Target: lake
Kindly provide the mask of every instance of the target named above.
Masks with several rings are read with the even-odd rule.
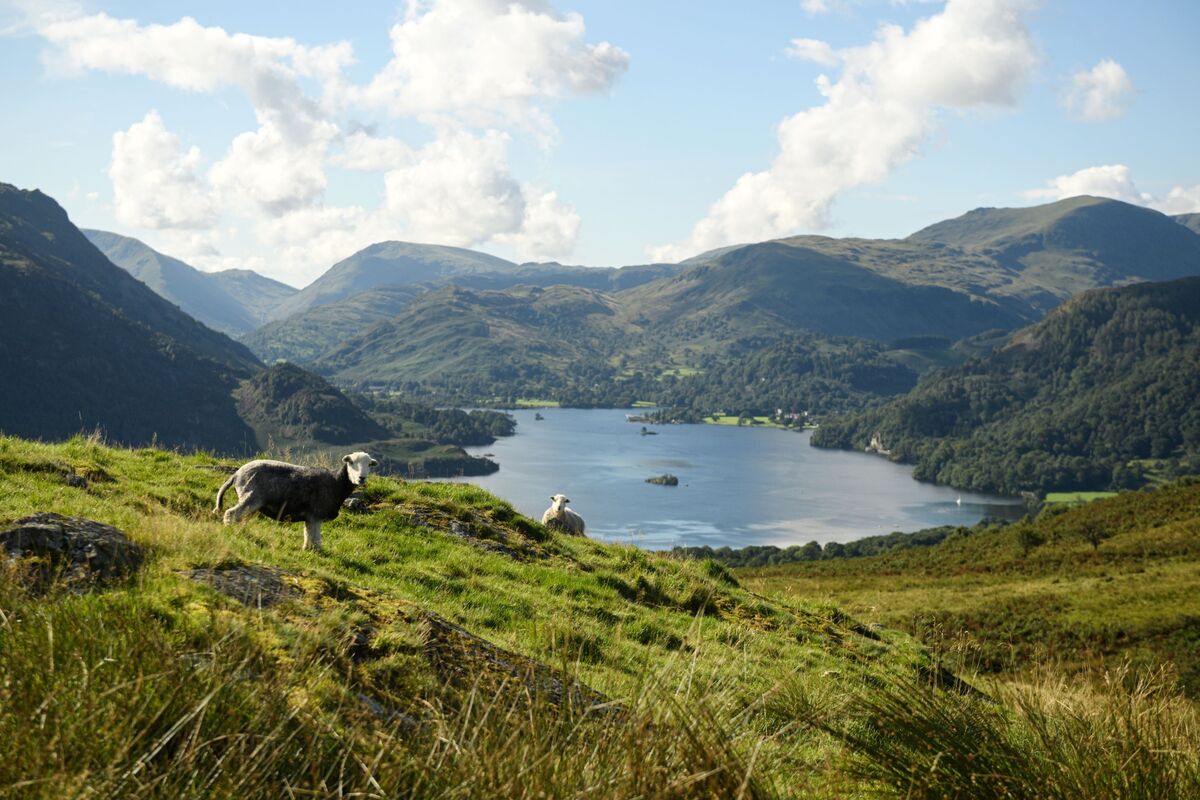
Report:
[[[467,448],[474,455],[488,455],[500,464],[500,471],[488,476],[463,479],[508,500],[522,513],[539,520],[552,494],[561,493],[572,499],[570,506],[585,518],[588,536],[657,550],[679,545],[732,546],[846,542],[866,536],[946,525],[973,525],[985,516],[1017,518],[1024,512],[1020,502],[913,481],[910,468],[870,454],[819,449],[809,446],[810,433],[776,429],[705,425],[647,426],[658,435],[640,436],[641,424],[625,422],[626,409],[541,409],[544,420],[536,421],[534,409],[511,412],[518,421],[517,434],[485,447]],[[644,479],[669,472],[680,478],[677,488],[647,484]]]

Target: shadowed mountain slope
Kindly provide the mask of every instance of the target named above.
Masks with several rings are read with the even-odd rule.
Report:
[[[244,347],[195,321],[109,261],[70,222],[64,211],[47,195],[0,184],[0,369],[6,389],[0,395],[0,428],[8,433],[44,438],[60,438],[99,428],[116,441],[135,445],[155,440],[172,446],[208,448],[225,452],[253,451],[254,435],[237,415],[230,393],[235,384],[261,366]]]

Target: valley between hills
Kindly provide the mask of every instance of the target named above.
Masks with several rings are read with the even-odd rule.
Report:
[[[1200,553],[1200,237],[1191,220],[1090,196],[1022,209],[978,209],[896,241],[799,237],[721,249],[684,262],[605,268],[512,263],[463,249],[386,241],[349,256],[302,290],[240,270],[207,274],[122,235],[75,228],[63,207],[43,193],[0,184],[0,730],[14,751],[0,762],[0,797],[890,797],[1192,798],[1200,794],[1198,600]],[[1027,497],[1026,519],[879,537],[843,545],[653,552],[567,534],[518,513],[509,502],[469,484],[425,481],[426,476],[484,474],[498,465],[464,451],[514,433],[502,409],[532,399],[578,407],[656,406],[660,421],[768,417],[782,425],[816,423],[813,442],[910,463],[921,480]],[[328,467],[358,448],[378,456],[379,466],[325,530],[325,551],[301,551],[299,526],[259,517],[229,528],[212,512],[215,491],[243,460],[261,455]],[[1049,503],[1052,490],[1104,493],[1094,502]]]

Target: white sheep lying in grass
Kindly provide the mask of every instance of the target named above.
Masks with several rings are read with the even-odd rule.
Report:
[[[241,466],[219,490],[216,499],[216,513],[220,514],[223,495],[232,486],[238,494],[238,503],[225,512],[223,519],[227,525],[241,520],[257,511],[263,515],[280,521],[303,522],[305,527],[303,548],[319,551],[321,547],[321,522],[337,517],[346,499],[356,487],[365,485],[370,469],[379,463],[362,451],[344,455],[339,471],[335,473],[322,469],[269,460],[255,460]]]
[[[566,506],[570,501],[567,497],[561,494],[551,495],[552,506],[543,513],[542,524],[546,526],[560,529],[567,533],[581,536],[585,534],[585,522],[580,515]]]

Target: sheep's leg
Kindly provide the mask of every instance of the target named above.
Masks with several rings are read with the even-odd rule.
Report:
[[[305,520],[305,528],[303,549],[308,550],[321,551],[321,520]]]
[[[237,504],[226,511],[223,518],[225,524],[232,524],[240,521],[259,510],[263,504],[261,500],[256,497],[254,492],[249,492],[240,496]]]

